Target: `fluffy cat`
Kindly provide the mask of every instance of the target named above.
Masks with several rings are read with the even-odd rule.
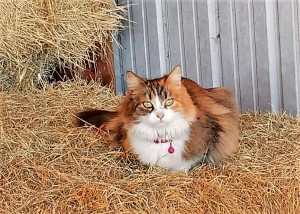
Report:
[[[109,131],[111,147],[122,146],[125,151],[133,152],[143,164],[155,165],[172,170],[183,170],[187,171],[200,164],[206,162],[217,165],[238,150],[239,137],[239,112],[233,96],[230,91],[222,87],[206,89],[202,88],[192,80],[182,77],[181,67],[177,66],[167,75],[158,79],[146,80],[141,78],[132,72],[127,72],[127,82],[128,90],[126,95],[121,102],[116,112],[112,112],[99,110],[90,110],[78,113],[78,118],[77,125],[81,126],[87,123],[98,126],[106,122],[105,128]]]

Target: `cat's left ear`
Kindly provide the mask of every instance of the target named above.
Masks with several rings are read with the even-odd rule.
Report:
[[[181,86],[181,82],[182,76],[181,66],[177,65],[170,73],[167,78],[167,82],[171,83],[175,85]]]

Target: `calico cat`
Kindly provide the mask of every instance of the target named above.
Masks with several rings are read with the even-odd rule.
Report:
[[[201,163],[207,162],[217,165],[238,150],[239,137],[239,112],[233,96],[230,91],[222,87],[206,89],[202,88],[192,80],[182,77],[181,67],[177,66],[167,75],[158,79],[146,80],[141,78],[132,72],[127,72],[127,82],[128,90],[126,95],[121,102],[117,111],[113,112],[98,110],[90,110],[78,113],[78,118],[77,125],[81,126],[87,123],[98,126],[106,122],[105,128],[109,131],[111,147],[122,146],[125,151],[134,152],[142,163],[150,165],[155,165],[172,170],[183,170],[187,171]]]

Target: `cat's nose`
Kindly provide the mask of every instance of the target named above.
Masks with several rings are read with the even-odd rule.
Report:
[[[164,116],[164,112],[163,111],[160,111],[156,112],[156,114],[157,118],[162,119]]]

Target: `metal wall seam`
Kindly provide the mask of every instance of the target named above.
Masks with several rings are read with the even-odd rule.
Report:
[[[198,19],[198,12],[196,11],[197,7],[197,2],[196,0],[192,0],[193,17],[194,33],[195,50],[196,66],[197,79],[195,81],[199,84],[203,85],[203,81],[200,82],[200,71],[201,73],[200,66],[200,47],[199,36]]]
[[[162,0],[155,0],[156,12],[157,27],[157,31],[158,37],[159,55],[160,71],[161,75],[165,75],[167,71],[166,70],[166,59],[165,46],[164,33],[163,17],[162,8]]]
[[[113,46],[114,64],[115,70],[116,92],[118,93],[123,91],[125,87],[124,88],[123,83],[122,76],[123,78],[122,65],[122,54],[119,52],[121,52],[118,42],[119,44],[119,39],[120,35],[116,35],[116,38],[114,38]]]
[[[211,57],[212,75],[213,87],[217,87],[222,85],[221,80],[221,64],[220,43],[220,37],[219,26],[218,9],[217,0],[207,0],[208,12],[209,27],[210,45]]]
[[[127,0],[128,14],[129,21],[128,22],[130,43],[131,61],[131,68],[134,72],[136,70],[135,67],[135,61],[134,44],[134,29],[132,25],[131,20],[133,20],[132,11],[131,0]]]
[[[277,2],[273,0],[265,0],[266,12],[267,29],[268,47],[269,68],[270,82],[271,105],[271,109],[273,113],[278,113],[282,106],[282,92],[280,68],[280,53],[279,38],[278,21],[278,17]]]
[[[254,17],[253,0],[248,0],[248,12],[249,30],[250,46],[251,66],[252,78],[252,82],[253,102],[253,110],[256,111],[257,111],[258,107],[258,95],[257,88],[258,90],[257,79],[257,74],[256,55],[255,40]]]
[[[177,11],[178,27],[179,42],[180,52],[180,62],[183,75],[186,75],[185,67],[184,52],[183,35],[182,18],[182,17],[181,0],[176,0],[177,6]]]
[[[296,100],[296,110],[297,114],[300,114],[300,52],[299,31],[299,25],[300,23],[298,10],[300,9],[298,3],[297,5],[297,1],[294,1],[292,0],[292,14],[293,22],[292,20],[293,28],[293,33],[294,47],[294,51],[295,71],[295,80]]]
[[[146,78],[148,78],[150,77],[149,64],[149,55],[148,50],[149,52],[148,37],[147,20],[147,14],[146,16],[147,11],[145,5],[145,1],[147,0],[141,0],[142,12],[142,18],[143,32],[144,42],[145,64],[146,74]]]
[[[230,16],[231,22],[232,46],[233,67],[234,79],[234,83],[236,100],[238,103],[240,107],[241,105],[240,84],[240,80],[239,82],[240,77],[238,67],[238,58],[237,53],[238,55],[237,48],[237,37],[236,22],[235,9],[235,5],[234,0],[230,0]]]
[[[166,67],[166,71],[167,73],[171,71],[172,68],[171,63],[171,57],[170,40],[169,29],[169,25],[168,16],[169,18],[168,11],[168,3],[167,5],[168,0],[162,0],[162,15],[163,21],[164,39],[165,51]]]

